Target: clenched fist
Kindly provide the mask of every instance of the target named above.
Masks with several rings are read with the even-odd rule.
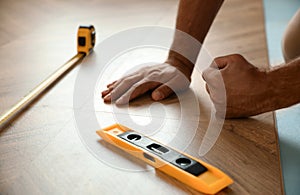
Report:
[[[216,58],[213,62],[210,67],[203,72],[203,78],[206,82],[206,87],[211,99],[215,106],[217,114],[225,116],[227,118],[233,118],[253,116],[268,111],[273,110],[272,100],[277,97],[273,97],[273,88],[270,86],[271,82],[268,75],[268,71],[259,69],[251,64],[242,56],[238,54],[230,55]]]

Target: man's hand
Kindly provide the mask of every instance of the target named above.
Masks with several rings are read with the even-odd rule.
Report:
[[[131,100],[137,97],[142,95],[148,91],[152,91],[151,95],[153,100],[157,101],[165,99],[169,96],[174,92],[178,92],[186,90],[189,87],[190,81],[184,74],[175,67],[167,63],[144,67],[138,70],[137,71],[107,85],[107,89],[101,93],[105,103],[106,102],[114,102],[119,105],[128,103]]]
[[[226,113],[225,118],[231,118],[246,117],[259,114],[267,111],[272,110],[272,103],[269,98],[272,98],[272,89],[270,86],[271,81],[268,78],[268,72],[264,70],[261,70],[251,64],[242,56],[237,54],[216,58],[209,68],[206,69],[203,73],[203,78],[206,82],[206,88],[215,107],[218,114],[222,116]],[[225,86],[226,96],[224,93],[224,85]],[[224,82],[224,84],[221,83],[219,82]]]

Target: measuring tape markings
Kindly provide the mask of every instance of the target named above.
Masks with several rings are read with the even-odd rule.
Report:
[[[38,85],[20,100],[8,110],[0,116],[0,132],[5,129],[9,123],[15,117],[28,106],[31,102],[42,94],[46,89],[57,81],[61,78],[71,69],[80,62],[83,58],[91,53],[95,44],[95,29],[93,25],[87,26],[79,26],[77,33],[77,54],[55,71]]]

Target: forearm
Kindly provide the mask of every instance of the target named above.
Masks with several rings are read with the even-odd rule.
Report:
[[[273,106],[272,110],[274,110],[287,107],[300,102],[300,58],[298,58],[294,60],[284,65],[283,65],[276,67],[268,73],[273,94],[272,101]]]
[[[190,76],[192,72],[195,63],[202,44],[213,21],[215,17],[223,2],[223,0],[180,0],[177,17],[176,24],[176,29],[185,33],[175,32],[173,43],[170,50],[168,58],[166,62],[178,67],[186,76]],[[186,36],[183,34],[186,33],[192,37]]]

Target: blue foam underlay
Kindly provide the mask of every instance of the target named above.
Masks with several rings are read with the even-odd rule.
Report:
[[[276,111],[276,120],[279,138],[280,152],[282,171],[286,195],[300,195],[300,104],[298,104],[289,108],[283,109]],[[287,24],[294,14],[300,7],[300,0],[264,0],[265,17],[268,52],[270,63],[274,66],[283,63],[283,59],[281,49],[281,42],[282,36]]]

